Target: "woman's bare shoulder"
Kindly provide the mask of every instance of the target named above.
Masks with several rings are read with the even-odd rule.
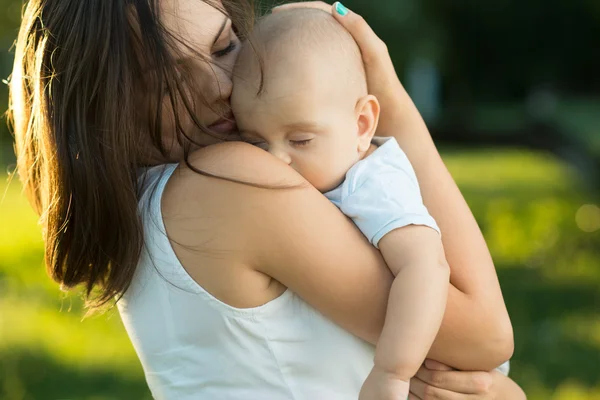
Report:
[[[272,228],[272,233],[279,229],[277,225],[261,218],[268,213],[283,213],[282,200],[278,194],[287,191],[259,189],[282,185],[303,187],[303,180],[294,170],[265,151],[244,143],[226,143],[199,149],[189,156],[187,162],[182,162],[170,178],[163,194],[161,206],[164,224],[176,255],[186,270],[204,289],[226,303],[238,307],[253,307],[267,302],[281,294],[281,288],[270,284],[271,278],[253,267],[251,261],[257,258],[257,248],[249,238],[262,229]]]
[[[228,142],[205,147],[192,153],[188,160],[189,165],[182,164],[181,170],[187,178],[193,180],[195,175],[198,180],[197,173],[191,169],[196,169],[210,175],[236,181],[247,183],[251,186],[263,186],[268,187],[304,185],[306,182],[303,177],[283,162],[263,150],[249,144],[241,142]],[[193,174],[185,174],[186,170]]]
[[[323,196],[292,168],[262,149],[240,142],[229,142],[205,147],[190,154],[187,162],[182,162],[167,184],[162,200],[163,214],[173,213],[194,220],[200,218],[210,218],[214,220],[218,214],[221,226],[224,230],[230,223],[235,225],[235,229],[239,229],[245,219],[251,218],[257,207],[270,210],[270,214],[285,214],[286,210],[280,204],[294,200],[310,204],[321,202]],[[294,190],[267,190],[272,188],[291,188]],[[249,222],[244,226],[250,226]]]

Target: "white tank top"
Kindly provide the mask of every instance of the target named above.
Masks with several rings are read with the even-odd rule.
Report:
[[[155,399],[183,400],[354,400],[358,398],[360,388],[373,365],[374,347],[344,330],[323,316],[289,289],[278,298],[264,305],[249,309],[240,309],[229,306],[209,294],[189,276],[178,260],[165,233],[161,210],[161,199],[165,185],[177,165],[165,165],[147,170],[140,210],[143,222],[145,245],[131,285],[118,305],[125,326],[142,364],[149,387]]]

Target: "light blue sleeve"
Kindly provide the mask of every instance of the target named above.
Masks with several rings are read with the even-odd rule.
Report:
[[[416,175],[408,159],[395,140],[388,140],[379,148],[368,157],[355,165],[349,172],[343,186],[325,195],[339,207],[344,214],[350,217],[372,244],[377,247],[380,240],[388,233],[396,229],[411,225],[423,225],[428,226],[440,232],[435,220],[431,217],[423,203]]]
[[[503,374],[503,375],[508,376],[510,371],[510,362],[508,361],[506,362],[497,368],[495,369],[498,371]]]

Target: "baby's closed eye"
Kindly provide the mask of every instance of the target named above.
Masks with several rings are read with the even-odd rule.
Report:
[[[312,142],[316,135],[312,133],[306,132],[294,132],[287,135],[287,139],[290,145],[296,147],[301,147],[309,145]]]
[[[313,140],[311,139],[306,139],[302,140],[290,140],[290,143],[294,146],[299,147],[306,146]]]

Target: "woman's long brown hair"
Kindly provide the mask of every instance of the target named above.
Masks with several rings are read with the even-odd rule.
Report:
[[[49,275],[66,289],[83,285],[89,307],[99,307],[124,293],[131,283],[143,244],[143,234],[138,208],[139,195],[138,173],[148,156],[138,144],[151,142],[163,155],[167,153],[163,145],[159,110],[165,93],[183,105],[194,121],[191,103],[184,93],[181,72],[174,61],[175,39],[161,26],[157,2],[152,0],[30,0],[26,5],[16,47],[14,69],[11,77],[9,115],[14,133],[18,172],[29,199],[40,218],[45,244],[45,261]],[[251,26],[252,7],[249,1],[222,2],[238,29]],[[177,124],[178,139],[189,150],[190,136]],[[140,110],[140,94],[155,107]]]

